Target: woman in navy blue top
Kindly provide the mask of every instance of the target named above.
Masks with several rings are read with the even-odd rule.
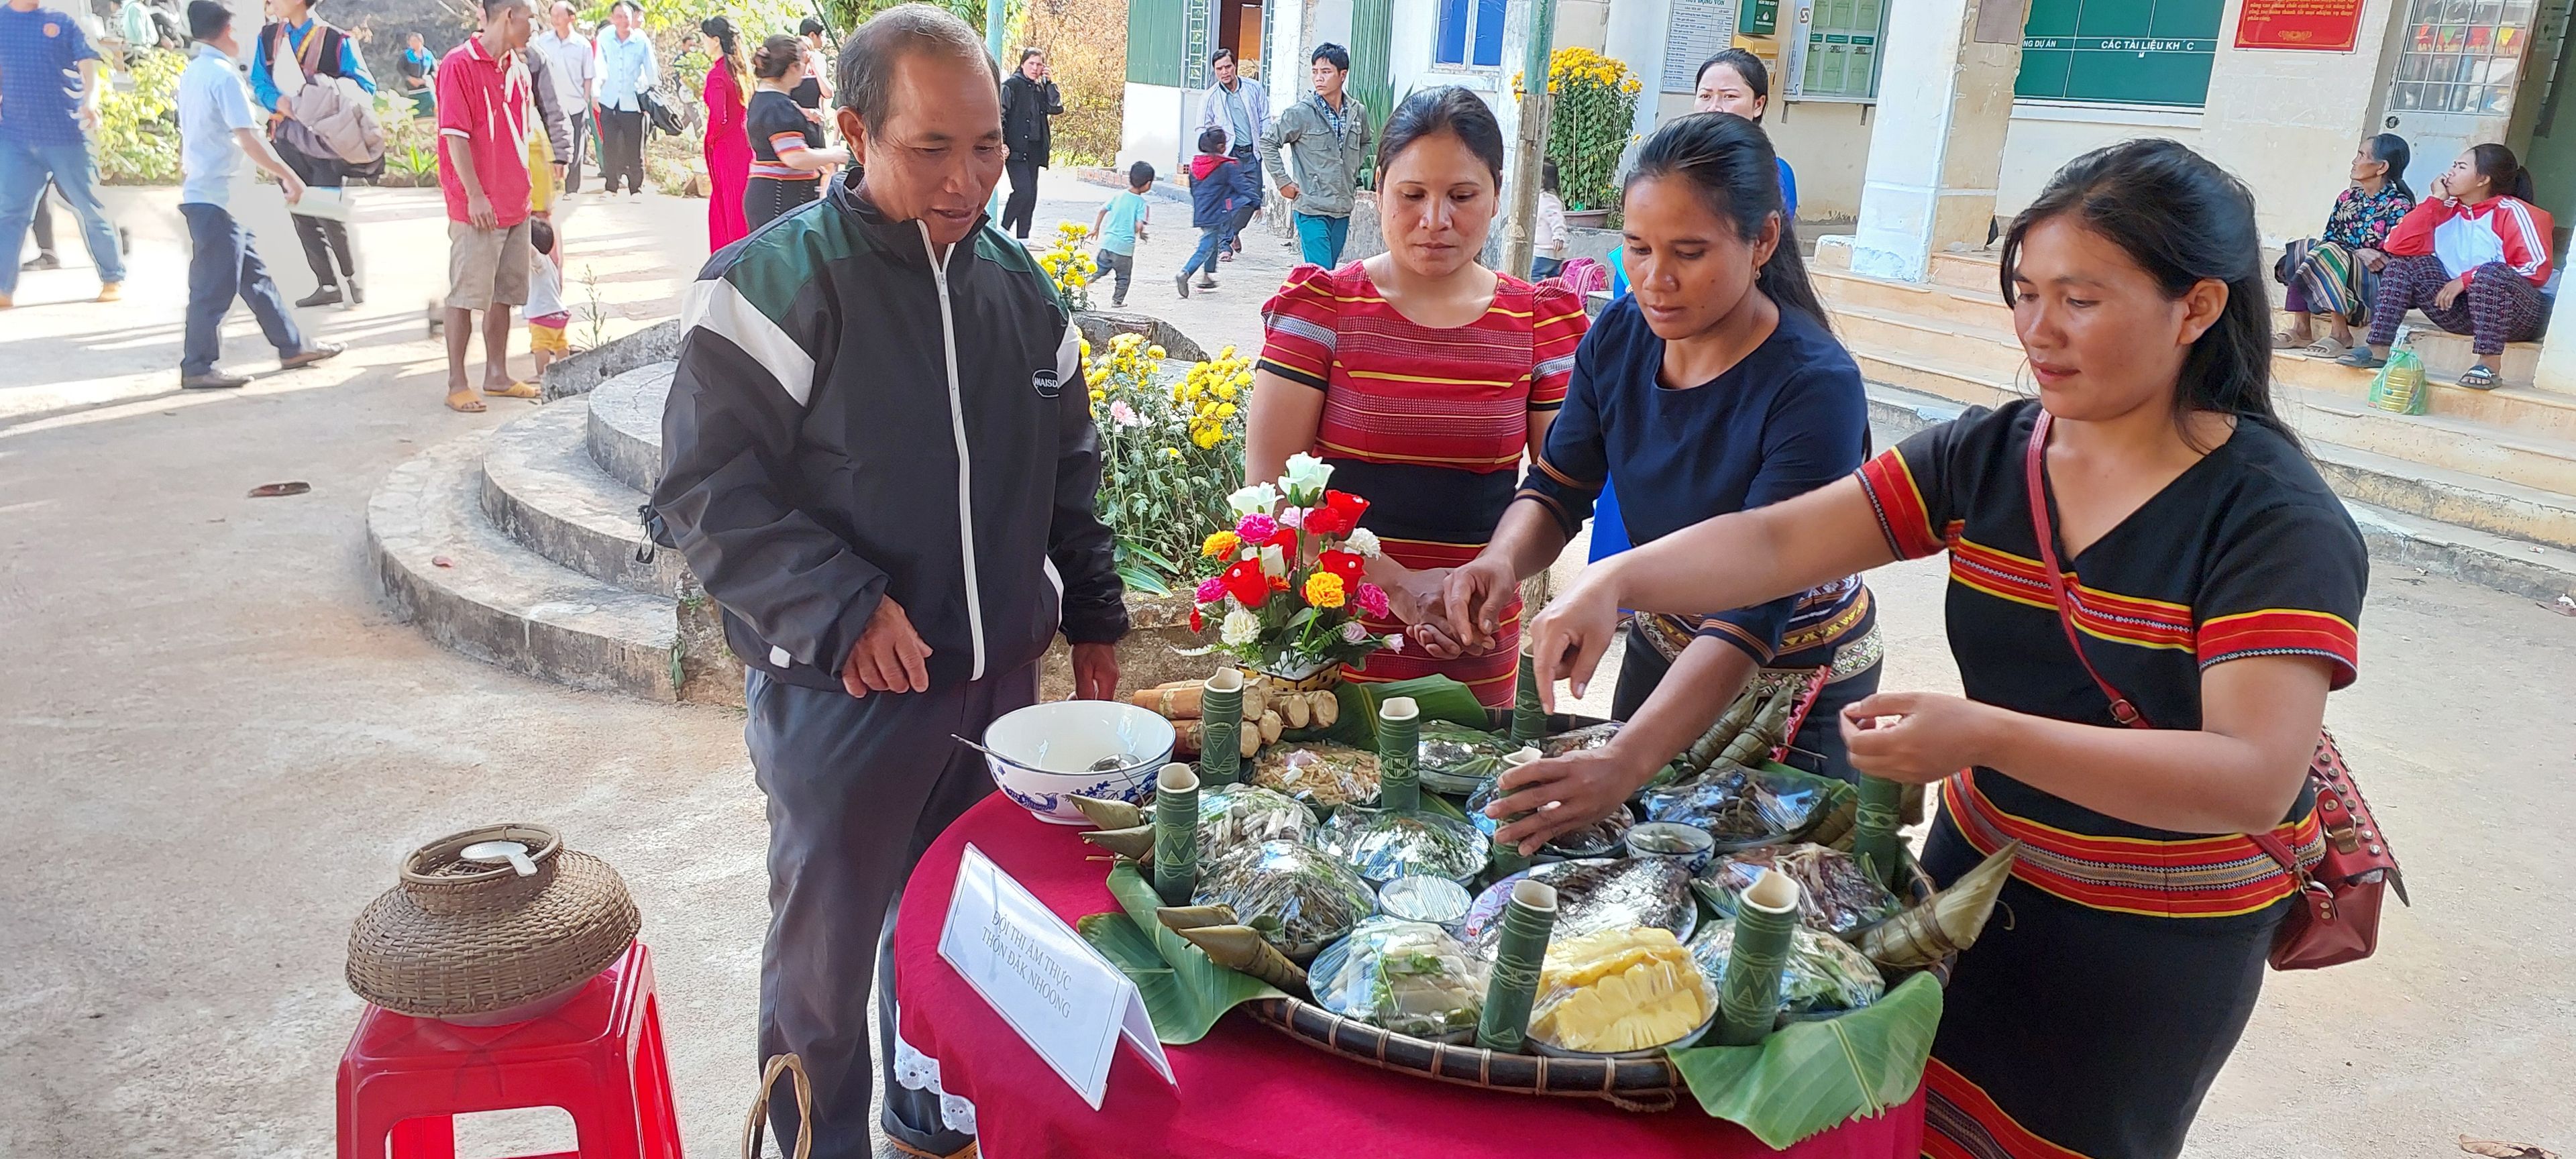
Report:
[[[1625,260],[1639,273],[1633,293],[1604,312],[1579,348],[1566,402],[1489,547],[1445,578],[1442,602],[1451,636],[1473,647],[1521,580],[1554,562],[1613,477],[1627,528],[1641,544],[1715,516],[1790,499],[1849,475],[1863,463],[1868,443],[1866,402],[1857,365],[1833,337],[1786,228],[1771,147],[1758,125],[1731,114],[1705,113],[1678,119],[1650,138],[1624,194]],[[1581,825],[1606,814],[1708,727],[1760,667],[1833,669],[1826,693],[1793,741],[1792,762],[1850,779],[1836,719],[1839,707],[1876,691],[1880,651],[1868,590],[1848,577],[1799,595],[1706,616],[1634,615],[1614,714],[1630,722],[1610,746],[1545,763],[1545,774],[1580,785],[1564,796],[1563,825]]]

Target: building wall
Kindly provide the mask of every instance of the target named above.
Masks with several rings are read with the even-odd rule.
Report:
[[[1140,159],[1154,165],[1158,172],[1168,174],[1184,173],[1181,134],[1183,111],[1189,95],[1176,86],[1128,83],[1124,87],[1124,106],[1121,140],[1117,163],[1121,169]]]
[[[2027,206],[2057,169],[2077,155],[2121,141],[2146,137],[2170,137],[2196,149],[2204,148],[2201,129],[2205,114],[2188,112],[2104,109],[2023,102],[2014,107],[1998,184],[1996,215],[2007,218]]]
[[[1789,162],[1795,173],[1799,196],[1798,215],[1802,220],[1849,219],[1857,216],[1876,110],[1875,105],[1832,101],[1782,101],[1775,96],[1766,113],[1763,124],[1780,156]]]

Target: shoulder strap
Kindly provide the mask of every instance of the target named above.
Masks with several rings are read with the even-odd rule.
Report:
[[[2037,411],[2026,452],[2024,464],[2032,524],[2035,532],[2040,562],[2053,596],[2060,624],[2072,650],[2098,688],[2108,697],[2113,717],[2125,726],[2144,729],[2153,728],[2128,698],[2108,682],[2088,660],[2075,624],[2073,601],[2056,552],[2053,522],[2050,515],[2044,472],[2044,454],[2052,417],[2043,407]]]

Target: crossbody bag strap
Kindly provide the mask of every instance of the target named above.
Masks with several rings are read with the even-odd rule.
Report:
[[[2031,516],[2042,570],[2051,589],[2060,625],[2075,656],[2108,699],[2114,719],[2129,728],[2153,728],[2129,699],[2105,679],[2086,656],[2075,621],[2073,599],[2060,566],[2044,476],[2044,454],[2052,417],[2044,408],[2036,414],[2025,455],[2025,472]]]
[[[2044,453],[2053,416],[2041,408],[2035,419],[2025,455],[2024,467],[2031,514],[2041,565],[2054,597],[2059,623],[2073,652],[2099,689],[2108,697],[2114,718],[2127,727],[2147,730],[2154,727],[2121,692],[2101,675],[2086,655],[2075,624],[2073,601],[2057,556],[2053,521],[2050,515],[2044,473]],[[2294,850],[2272,833],[2247,833],[2253,843],[2305,886],[2309,879]]]

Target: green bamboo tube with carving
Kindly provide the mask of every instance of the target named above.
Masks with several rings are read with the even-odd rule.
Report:
[[[1766,870],[1741,896],[1735,920],[1737,924],[1720,991],[1716,1036],[1717,1045],[1741,1046],[1757,1044],[1773,1030],[1780,1010],[1780,983],[1793,932],[1799,921],[1799,885],[1784,873]]]
[[[1240,671],[1229,665],[1208,678],[1202,686],[1202,732],[1199,776],[1209,786],[1232,785],[1240,778],[1240,742],[1244,681]]]
[[[1512,741],[1519,744],[1534,744],[1546,734],[1546,715],[1541,705],[1533,656],[1525,651],[1519,656],[1516,689],[1510,736]]]
[[[1488,994],[1481,1013],[1475,1044],[1482,1049],[1511,1053],[1523,1052],[1541,970],[1557,912],[1556,889],[1542,882],[1523,880],[1515,885],[1501,920],[1496,959],[1490,971]]]
[[[1903,785],[1890,780],[1863,775],[1859,784],[1859,801],[1855,817],[1852,853],[1880,883],[1904,896],[1902,874],[1902,844],[1899,830]]]
[[[1153,879],[1157,895],[1168,905],[1186,905],[1191,901],[1198,877],[1199,777],[1185,764],[1176,762],[1165,765],[1157,775]]]
[[[1520,851],[1518,845],[1494,838],[1489,845],[1487,877],[1489,881],[1497,881],[1530,868],[1531,858]],[[1510,771],[1541,759],[1540,751],[1533,747],[1525,747],[1504,756],[1498,778]],[[1511,823],[1523,814],[1495,820],[1497,827]],[[1504,796],[1497,787],[1496,798]]]
[[[1419,709],[1411,697],[1391,697],[1380,703],[1377,724],[1380,772],[1379,807],[1400,813],[1416,812],[1420,806],[1420,791],[1418,777],[1419,741]]]

